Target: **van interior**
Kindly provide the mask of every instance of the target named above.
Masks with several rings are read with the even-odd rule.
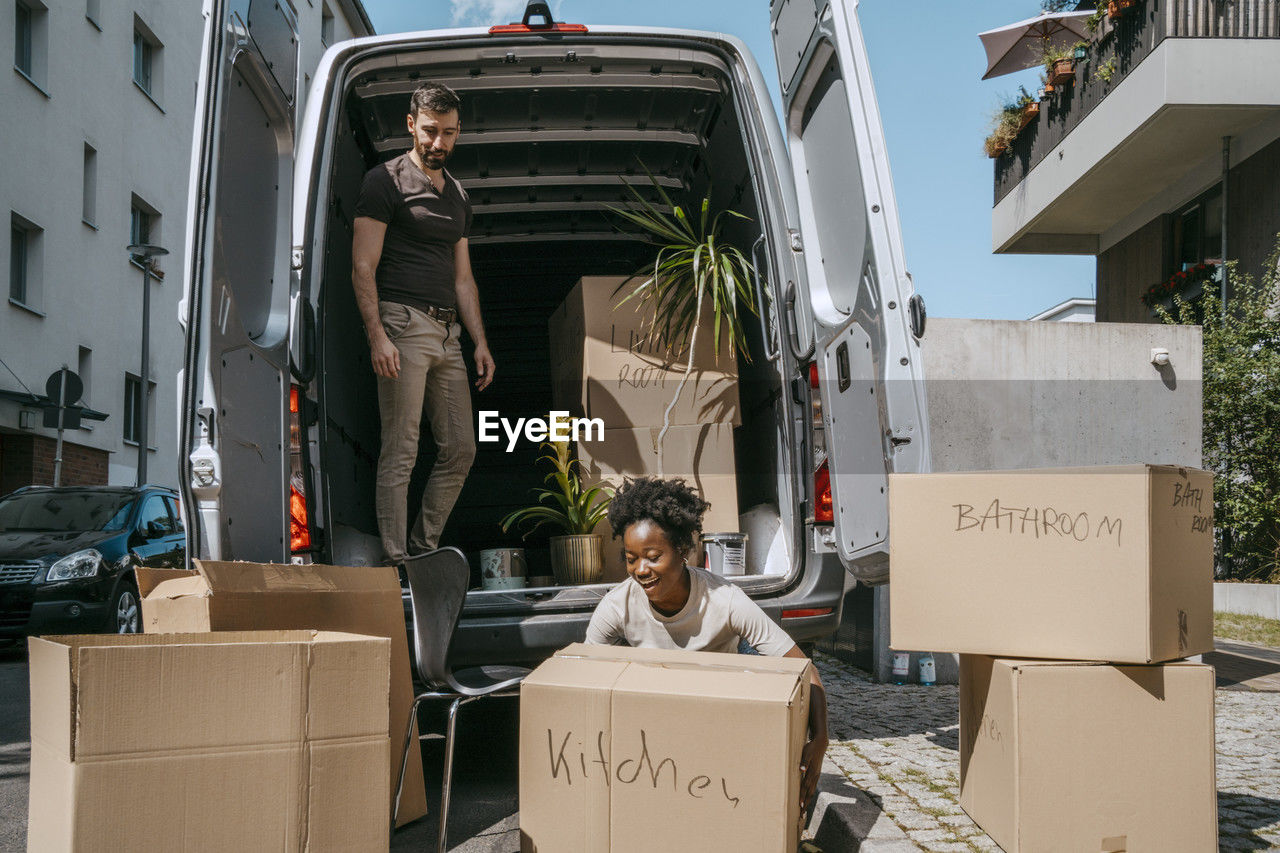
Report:
[[[410,148],[405,119],[411,92],[425,80],[443,81],[460,93],[462,134],[446,168],[467,188],[475,212],[470,247],[489,344],[498,369],[492,386],[473,395],[473,408],[498,410],[504,418],[545,417],[552,407],[548,319],[583,275],[629,275],[654,258],[657,248],[609,208],[632,200],[624,180],[658,205],[647,169],[675,202],[695,211],[709,191],[713,210],[734,209],[750,219],[723,217],[723,236],[748,255],[763,226],[733,73],[723,54],[669,39],[603,36],[588,46],[539,41],[526,45],[399,47],[359,58],[346,76],[327,161],[328,196],[317,201],[326,212],[323,269],[318,271],[320,363],[314,390],[320,405],[320,445],[313,454],[325,489],[324,558],[349,565],[380,559],[374,512],[375,469],[379,448],[377,402],[368,349],[350,283],[352,216],[363,173]],[[780,588],[793,571],[795,509],[804,497],[778,493],[790,482],[788,387],[764,352],[759,318],[746,318],[751,361],[739,359],[742,426],[735,430],[739,512],[751,515],[755,530],[779,530],[785,544],[763,565],[767,543],[749,543],[747,587]],[[536,445],[522,439],[510,453],[505,442],[479,444],[474,465],[440,542],[465,551],[475,568],[481,548],[525,547],[530,576],[551,575],[546,527],[526,539],[498,526],[504,515],[528,503],[549,469]],[[434,455],[429,428],[424,421],[421,457],[408,500],[415,507]],[[464,338],[463,351],[473,378],[472,345]]]

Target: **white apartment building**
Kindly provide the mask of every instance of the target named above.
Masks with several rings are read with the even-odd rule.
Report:
[[[185,357],[177,313],[182,284],[184,227],[196,88],[204,23],[201,0],[0,0],[0,55],[13,57],[13,73],[0,75],[0,110],[6,129],[0,136],[0,207],[10,221],[8,236],[0,239],[0,260],[7,270],[7,297],[0,311],[0,496],[23,485],[53,482],[56,430],[42,426],[46,378],[64,365],[81,376],[87,418],[64,434],[62,484],[131,484],[137,478],[140,428],[145,417],[148,482],[177,485],[177,373]],[[298,111],[325,47],[333,41],[372,34],[373,27],[359,0],[231,0],[242,15],[277,14],[296,24]],[[157,277],[151,281],[149,389],[141,389],[143,270],[125,248],[134,243],[159,244],[169,252],[156,260]]]

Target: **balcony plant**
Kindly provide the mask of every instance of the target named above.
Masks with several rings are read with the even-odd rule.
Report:
[[[709,300],[713,307],[710,321],[713,347],[718,361],[723,331],[731,347],[735,347],[745,360],[750,361],[742,312],[758,313],[753,287],[754,268],[740,250],[720,238],[721,220],[726,215],[747,221],[749,217],[732,210],[721,210],[712,215],[710,189],[702,200],[696,223],[681,205],[675,204],[652,173],[645,169],[659,200],[673,211],[667,215],[624,180],[634,200],[623,209],[612,205],[608,209],[645,231],[659,246],[653,263],[642,268],[628,282],[641,279],[618,304],[634,300],[650,313],[649,323],[655,339],[663,341],[669,358],[687,351],[685,370],[672,398],[664,412],[663,426],[654,447],[662,443],[670,426],[670,416],[692,372],[705,303]]]
[[[1173,297],[1178,296],[1184,299],[1194,299],[1199,296],[1205,284],[1216,279],[1219,265],[1208,262],[1202,262],[1183,270],[1177,271],[1166,280],[1152,286],[1140,296],[1144,304],[1154,309],[1158,305],[1167,307],[1172,304]]]
[[[1082,41],[1071,44],[1053,44],[1046,42],[1042,57],[1042,61],[1048,83],[1056,87],[1068,84],[1074,80],[1075,72],[1075,56],[1078,48],[1088,48],[1087,42]]]
[[[992,159],[999,157],[1007,151],[1020,131],[1030,120],[1026,115],[1029,105],[1034,104],[1037,112],[1039,108],[1038,102],[1023,88],[1018,96],[1003,103],[993,115],[991,129],[984,142],[984,152]]]
[[[563,535],[551,536],[550,543],[552,570],[559,584],[597,583],[603,575],[603,535],[593,532],[606,513],[613,496],[613,490],[601,484],[585,489],[578,473],[579,462],[571,458],[569,442],[556,440],[542,443],[541,447],[549,451],[538,459],[550,462],[554,469],[543,480],[554,488],[536,489],[537,499],[533,504],[516,510],[504,517],[500,523],[504,533],[514,526],[523,526],[525,539],[544,525],[563,531]]]

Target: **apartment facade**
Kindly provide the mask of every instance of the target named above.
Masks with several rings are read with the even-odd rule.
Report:
[[[1158,322],[1152,303],[1171,303],[1173,291],[1192,299],[1204,288],[1219,288],[1221,259],[1238,260],[1240,271],[1259,276],[1280,232],[1280,47],[1280,0],[1138,0],[1117,19],[1104,18],[1071,82],[1041,100],[1039,115],[1022,130],[1008,152],[994,160],[993,251],[1001,253],[1083,254],[1097,257],[1097,320],[1103,322]]]
[[[63,431],[62,484],[135,483],[139,452],[147,452],[147,481],[175,486],[178,475],[176,378],[185,354],[178,319],[194,103],[204,22],[200,0],[2,0],[10,27],[0,27],[0,50],[13,58],[13,72],[0,78],[0,109],[8,129],[0,138],[0,210],[7,211],[11,230],[0,246],[7,272],[7,299],[0,309],[0,496],[22,485],[53,483],[57,430],[44,426],[47,376],[65,366],[79,375],[84,390],[79,402],[86,412],[79,427]],[[372,26],[359,0],[283,0],[273,5],[237,0],[242,16],[273,14],[283,16],[297,33],[299,111],[324,48],[337,40],[372,34]],[[165,247],[150,281],[150,325],[147,388],[142,384],[143,268],[125,248],[138,242]],[[146,449],[138,447],[145,427]]]

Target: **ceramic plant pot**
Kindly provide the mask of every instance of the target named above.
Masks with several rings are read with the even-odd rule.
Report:
[[[550,538],[550,554],[553,571],[558,584],[569,585],[599,583],[603,575],[603,534],[598,534],[554,536]]]

